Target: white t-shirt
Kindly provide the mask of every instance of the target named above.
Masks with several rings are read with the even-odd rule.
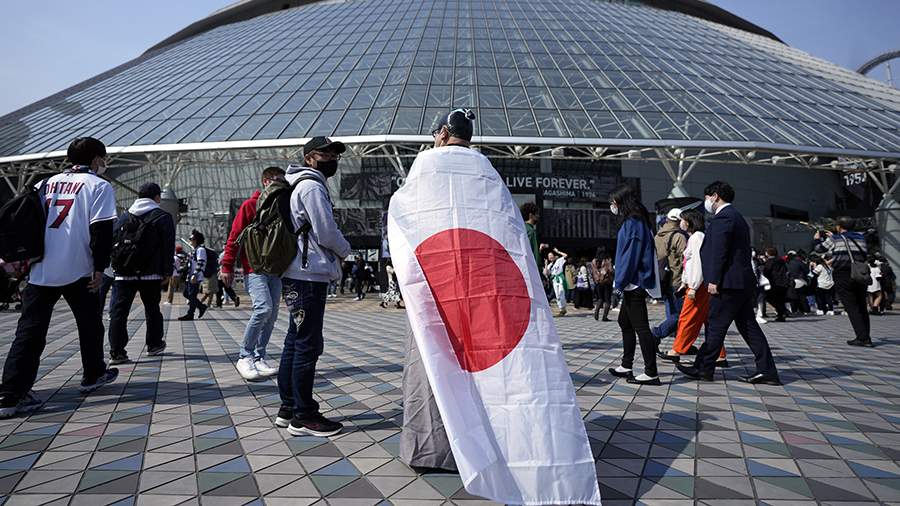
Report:
[[[817,284],[818,288],[826,290],[831,289],[834,285],[834,283],[831,269],[821,264],[817,264],[813,270],[813,271],[817,276]]]
[[[91,172],[65,172],[50,178],[47,183],[45,201],[48,207],[47,223],[45,234],[44,256],[42,261],[32,266],[29,278],[29,283],[40,286],[63,286],[93,275],[94,269],[93,257],[90,247],[90,224],[116,219],[115,194],[111,185]]]
[[[559,257],[555,262],[551,264],[548,270],[550,276],[557,276],[564,273],[566,261],[565,257]]]

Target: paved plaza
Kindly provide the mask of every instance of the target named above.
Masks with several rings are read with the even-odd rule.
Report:
[[[37,414],[0,421],[0,506],[86,506],[265,505],[269,506],[397,504],[422,505],[487,503],[466,493],[456,474],[417,474],[396,459],[402,415],[401,383],[405,317],[403,310],[382,310],[373,302],[329,301],[325,353],[320,361],[316,392],[326,415],[343,421],[346,431],[334,438],[292,437],[272,424],[280,402],[274,381],[247,383],[236,374],[237,347],[250,311],[246,307],[211,310],[202,321],[176,322],[184,306],[164,306],[168,352],[160,358],[142,354],[144,324],[141,306],[135,306],[129,328],[133,338],[128,350],[135,363],[120,367],[120,380],[86,397],[79,394],[80,364],[74,321],[63,302],[57,306],[35,391],[47,402]],[[606,368],[616,365],[622,349],[616,324],[595,322],[585,310],[557,321],[596,460],[604,504],[825,504],[900,503],[900,316],[873,317],[874,349],[850,348],[843,344],[851,331],[846,317],[810,317],[765,326],[785,385],[752,387],[735,380],[752,370],[752,356],[735,333],[726,340],[732,368],[716,374],[717,382],[697,384],[672,375],[673,366],[661,361],[662,387],[636,387],[610,377]],[[19,314],[0,313],[0,355],[5,358]],[[283,311],[269,349],[276,357],[288,323]]]

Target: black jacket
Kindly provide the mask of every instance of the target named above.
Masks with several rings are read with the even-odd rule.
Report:
[[[153,245],[152,254],[152,265],[155,266],[152,274],[167,277],[172,275],[174,266],[175,234],[175,227],[174,220],[171,214],[157,207],[144,213],[136,214],[144,220],[150,220],[148,243]],[[129,211],[125,211],[116,221],[114,226],[115,234],[128,218]]]
[[[763,273],[770,282],[773,287],[787,288],[790,284],[787,266],[784,260],[779,257],[774,257],[768,259],[765,263],[763,269]]]
[[[749,227],[745,219],[733,206],[729,205],[718,212],[707,222],[704,241],[700,251],[704,281],[711,284],[717,284],[719,289],[745,290],[756,286],[756,279],[751,262],[752,254]]]

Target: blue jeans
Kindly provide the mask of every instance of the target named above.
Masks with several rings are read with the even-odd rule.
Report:
[[[678,321],[684,300],[683,296],[677,296],[670,287],[663,295],[666,317],[660,324],[652,329],[653,335],[658,338],[664,338],[673,335],[677,329]]]
[[[199,283],[186,282],[183,294],[188,301],[189,305],[187,316],[188,315],[193,318],[197,309],[204,308],[206,307],[198,298],[200,287]]]
[[[283,277],[283,295],[290,314],[290,322],[281,357],[278,379],[278,385],[282,406],[293,408],[294,416],[305,417],[319,412],[319,406],[313,397],[316,362],[323,351],[323,327],[328,283],[303,281]]]
[[[258,359],[266,358],[266,347],[270,339],[278,314],[282,285],[281,277],[265,274],[249,273],[245,279],[245,285],[252,302],[252,313],[246,328],[242,345],[240,351],[240,358],[251,357]]]

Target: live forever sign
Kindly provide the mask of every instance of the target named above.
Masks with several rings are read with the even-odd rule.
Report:
[[[601,193],[600,188],[601,184],[598,177],[590,175],[526,175],[504,175],[504,182],[512,193],[537,193],[546,199],[574,201],[594,201],[605,198]]]

